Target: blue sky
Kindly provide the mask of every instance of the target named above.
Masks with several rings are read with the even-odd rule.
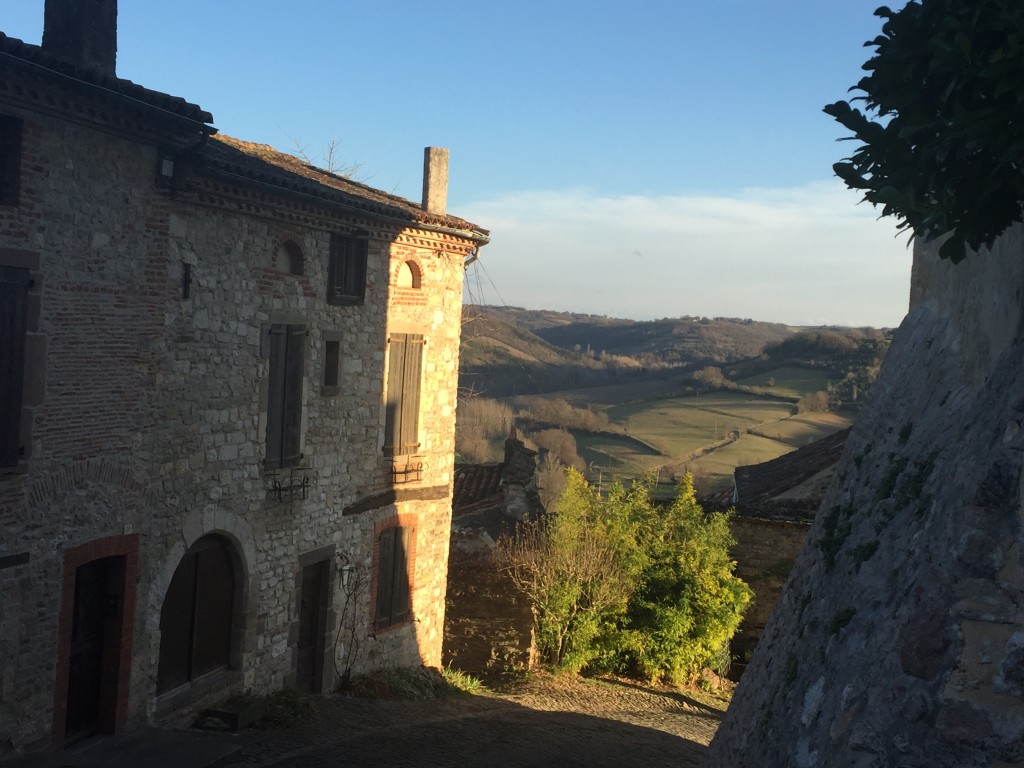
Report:
[[[489,0],[373,1],[302,0],[233,2],[120,0],[118,75],[201,104],[223,133],[293,151],[298,140],[313,158],[335,137],[344,161],[359,165],[359,179],[416,201],[420,194],[423,146],[438,145],[452,150],[448,209],[493,231],[468,282],[473,300],[646,319],[684,315],[731,316],[800,324],[896,325],[906,311],[911,253],[894,227],[835,180],[830,167],[854,146],[835,142],[845,131],[820,111],[824,104],[845,97],[871,50],[861,44],[878,33],[877,0],[603,0],[500,3]],[[0,7],[0,31],[35,44],[41,39],[44,0],[15,0]]]

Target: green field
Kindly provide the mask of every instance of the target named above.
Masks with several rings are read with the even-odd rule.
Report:
[[[611,421],[611,429],[623,433],[623,437],[576,432],[578,451],[590,468],[626,478],[636,477],[662,469],[669,473],[691,472],[717,487],[728,486],[735,466],[758,463],[772,459],[848,426],[851,422],[847,414],[813,413],[794,415],[792,403],[737,392],[718,392],[707,395],[668,398],[604,408]],[[732,442],[725,441],[735,431],[741,434]]]
[[[763,388],[768,392],[779,395],[798,398],[813,392],[827,391],[830,381],[826,371],[797,367],[780,367],[767,372],[739,380],[735,383],[746,386]]]

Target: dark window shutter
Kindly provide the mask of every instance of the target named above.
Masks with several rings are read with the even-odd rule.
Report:
[[[280,467],[282,457],[282,438],[284,426],[284,411],[286,380],[286,365],[288,341],[287,326],[281,325],[272,325],[269,332],[269,370],[266,437],[266,461],[269,466]]]
[[[410,615],[410,588],[408,572],[408,555],[410,548],[412,529],[407,527],[398,526],[386,529],[381,533],[378,552],[377,593],[375,619],[376,628],[381,629],[407,621]]]
[[[290,467],[300,463],[303,376],[304,372],[305,325],[272,325],[269,332],[269,370],[266,441],[266,460],[269,467]]]
[[[395,539],[395,555],[394,582],[392,602],[392,624],[403,622],[409,618],[410,610],[410,590],[408,570],[408,558],[410,542],[411,529],[406,527],[398,527]]]
[[[363,303],[365,297],[368,244],[367,239],[335,234],[331,236],[328,275],[328,302],[333,304],[348,305]]]
[[[0,116],[0,204],[15,206],[19,203],[20,191],[22,132],[22,120],[9,116]]]
[[[383,628],[391,625],[391,609],[394,592],[395,544],[398,528],[388,528],[381,533],[379,541],[377,581],[376,611],[375,622],[377,628]]]
[[[21,452],[20,435],[27,314],[28,290],[30,279],[28,269],[0,267],[0,466],[17,466]]]
[[[302,393],[304,362],[305,327],[300,325],[288,326],[283,415],[281,466],[286,467],[298,465],[301,459],[300,444],[302,409]]]

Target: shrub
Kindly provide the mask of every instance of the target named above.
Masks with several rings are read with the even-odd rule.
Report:
[[[513,536],[502,537],[495,550],[497,561],[509,574],[516,587],[530,599],[534,610],[539,651],[543,660],[557,670],[578,671],[597,657],[599,637],[623,615],[637,582],[638,569],[636,541],[630,522],[614,509],[606,510],[599,496],[578,471],[566,470],[567,486],[558,503],[556,511],[543,519],[524,521]]]
[[[702,667],[715,662],[734,633],[753,593],[734,573],[728,550],[732,543],[727,513],[705,514],[695,498],[691,476],[686,477],[673,504],[668,509],[656,506],[650,496],[650,483],[636,482],[627,488],[617,481],[603,499],[576,470],[567,470],[567,488],[558,501],[556,510],[543,520],[525,522],[514,536],[499,540],[495,556],[534,606],[539,649],[543,660],[558,670],[602,669],[637,674],[653,681],[664,679],[675,682],[696,678]]]
[[[715,662],[732,637],[752,596],[750,588],[733,574],[735,563],[730,560],[729,549],[733,542],[727,513],[706,514],[696,500],[691,476],[687,476],[681,484],[676,499],[668,509],[656,509],[647,500],[645,514],[638,532],[645,560],[640,587],[632,599],[624,625],[622,659],[631,670],[652,681],[665,680],[676,683],[694,679],[704,667]]]

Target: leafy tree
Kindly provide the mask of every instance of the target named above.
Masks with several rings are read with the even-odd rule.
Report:
[[[990,245],[1009,225],[1021,219],[1024,194],[1024,6],[1019,0],[910,0],[900,12],[882,6],[874,13],[885,20],[880,35],[865,45],[876,47],[876,55],[862,66],[869,73],[854,87],[865,94],[852,99],[863,103],[864,112],[841,100],[825,107],[824,111],[850,130],[861,144],[848,159],[834,165],[835,172],[849,187],[863,191],[865,199],[899,220],[898,227],[931,239],[949,233],[938,254],[959,263],[970,250]]]

